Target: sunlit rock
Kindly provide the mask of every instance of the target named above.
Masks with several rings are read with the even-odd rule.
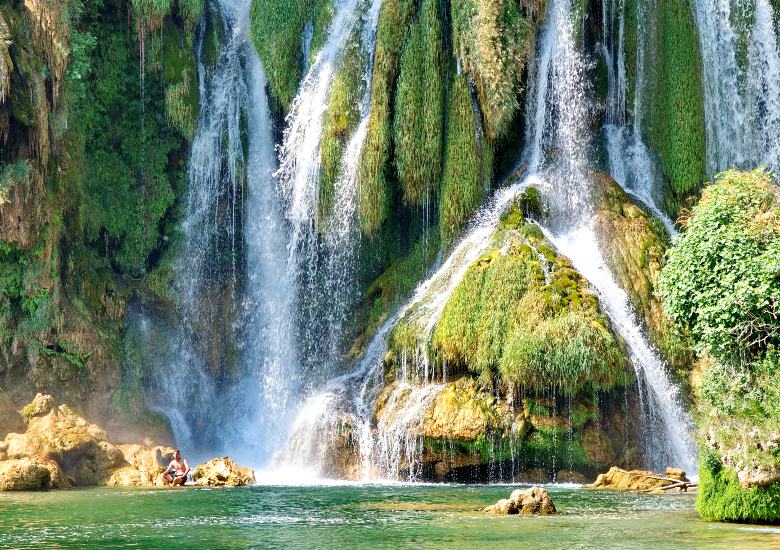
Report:
[[[242,467],[230,458],[226,457],[216,458],[209,461],[196,467],[192,473],[192,477],[196,485],[217,487],[226,486],[233,487],[238,486],[253,485],[255,481],[254,473],[252,469]]]
[[[647,471],[637,470],[628,471],[614,466],[607,472],[599,475],[594,483],[588,487],[599,489],[606,489],[624,491],[648,492],[679,484],[679,490],[686,490],[690,481],[682,469],[669,467],[664,474]]]
[[[495,504],[484,509],[484,512],[493,514],[504,515],[548,515],[555,514],[557,511],[548,493],[545,489],[538,487],[533,487],[526,490],[518,489],[512,492],[509,499],[501,499]]]

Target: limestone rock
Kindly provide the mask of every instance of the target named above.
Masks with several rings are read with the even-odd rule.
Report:
[[[555,507],[546,490],[539,487],[533,487],[526,490],[518,489],[512,492],[509,499],[501,499],[495,504],[484,509],[484,512],[493,514],[504,515],[549,515],[557,512]]]
[[[217,487],[224,486],[228,486],[233,487],[238,486],[251,485],[255,483],[254,472],[249,468],[245,468],[240,466],[230,458],[226,456],[225,457],[213,459],[206,463],[197,466],[192,473],[192,477],[196,485]]]
[[[128,465],[114,471],[106,483],[109,486],[148,486],[158,484],[162,473],[173,458],[174,448],[159,446],[151,447],[135,444],[117,446]]]
[[[14,491],[47,489],[51,487],[51,474],[50,469],[46,465],[35,459],[29,458],[23,458],[19,459],[13,459],[0,462],[0,491]]]
[[[24,431],[25,426],[23,418],[14,405],[4,392],[0,392],[0,438],[4,438],[8,433]]]
[[[107,441],[106,433],[97,426],[86,421],[65,404],[52,409],[50,400],[39,394],[34,402],[23,409],[25,415],[29,418],[26,432],[22,434],[11,433],[5,437],[6,453],[9,459],[19,459],[27,457],[35,457],[52,460],[59,464],[67,478],[76,486],[98,485],[106,481],[114,470],[126,464],[123,454],[119,449]]]
[[[51,411],[54,406],[54,399],[49,395],[38,393],[30,404],[27,405],[22,409],[21,414],[28,419],[33,417],[45,415]]]
[[[590,488],[618,490],[621,491],[647,491],[655,489],[659,489],[677,481],[687,482],[689,481],[684,471],[678,468],[667,468],[665,474],[661,474],[648,471],[634,470],[628,471],[613,466],[608,472],[600,474]]]

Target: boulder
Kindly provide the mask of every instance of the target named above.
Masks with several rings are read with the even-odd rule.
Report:
[[[19,459],[13,459],[0,462],[0,491],[15,491],[47,489],[51,487],[51,473],[49,467],[45,464],[35,459],[29,458],[23,458]]]
[[[607,489],[623,491],[651,491],[665,487],[678,482],[690,483],[683,469],[667,467],[665,475],[648,471],[636,470],[627,471],[613,466],[608,472],[600,474],[594,483],[587,487],[598,489]]]
[[[32,402],[27,405],[21,410],[21,414],[26,418],[30,418],[47,414],[54,408],[54,401],[52,396],[39,393],[35,397]]]
[[[4,438],[8,433],[24,431],[25,426],[23,418],[17,410],[15,406],[4,392],[0,392],[0,438]]]
[[[33,402],[21,411],[28,419],[26,432],[22,434],[12,433],[7,435],[4,441],[7,458],[16,459],[31,457],[55,461],[73,485],[80,486],[98,485],[105,482],[114,470],[126,465],[122,452],[108,441],[105,432],[97,426],[86,421],[65,404],[54,408],[50,397],[39,394]]]
[[[173,458],[174,448],[160,446],[150,447],[134,444],[117,446],[128,465],[114,471],[106,483],[109,486],[148,486],[158,484],[160,480],[160,476]]]
[[[539,487],[533,487],[526,490],[518,489],[512,492],[509,499],[501,499],[495,504],[485,508],[483,512],[500,515],[549,515],[557,512],[555,507],[546,490]]]
[[[227,486],[233,487],[237,486],[252,485],[255,483],[254,472],[249,468],[245,468],[240,466],[230,458],[226,456],[225,457],[213,459],[206,463],[197,466],[192,473],[192,477],[196,485],[216,487]]]

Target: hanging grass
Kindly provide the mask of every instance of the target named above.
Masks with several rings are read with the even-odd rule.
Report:
[[[367,136],[363,148],[359,174],[359,188],[358,192],[360,224],[363,232],[368,235],[375,235],[381,225],[389,216],[391,193],[389,187],[392,179],[389,175],[392,150],[393,96],[401,51],[413,15],[416,2],[412,0],[398,0],[383,3],[380,12],[375,51],[374,70],[372,78],[371,109]]]
[[[492,152],[488,144],[479,138],[468,80],[462,75],[458,75],[453,78],[448,98],[445,144],[445,159],[440,204],[440,222],[441,240],[448,245],[483,201],[486,184],[489,188],[492,177]]]
[[[444,91],[443,42],[439,0],[423,0],[418,20],[412,25],[410,36],[401,56],[395,111],[394,131],[396,164],[399,181],[404,192],[404,199],[407,205],[421,205],[437,189],[441,176],[444,113]]]
[[[534,3],[521,3],[510,0],[458,0],[451,3],[453,48],[465,71],[474,79],[486,120],[486,132],[491,141],[506,134],[520,106],[519,100],[523,90],[523,74],[533,54],[533,41],[535,25],[544,13],[543,6],[538,6]]]

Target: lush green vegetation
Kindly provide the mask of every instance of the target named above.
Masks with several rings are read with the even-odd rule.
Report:
[[[685,199],[697,191],[706,178],[705,136],[702,79],[702,64],[698,38],[691,4],[685,0],[661,0],[657,7],[657,34],[650,43],[658,50],[647,57],[649,64],[646,81],[649,102],[646,110],[647,131],[651,147],[658,153],[671,188],[671,195],[667,201],[667,210],[674,215],[684,203]]]
[[[196,25],[202,14],[203,0],[147,0],[86,2],[73,0],[46,5],[47,28],[41,33],[36,3],[2,5],[3,43],[9,58],[11,88],[7,102],[0,104],[0,136],[6,144],[0,150],[0,207],[9,208],[9,218],[24,220],[23,224],[0,224],[0,349],[4,365],[1,383],[23,393],[39,388],[73,403],[104,399],[112,390],[122,368],[122,336],[128,293],[165,286],[157,283],[167,268],[162,265],[176,236],[177,202],[184,190],[187,141],[193,136],[198,110],[194,41]],[[14,193],[22,185],[24,193]]]
[[[430,352],[437,362],[445,363],[450,373],[469,371],[490,388],[495,380],[506,390],[518,389],[530,392],[543,392],[555,387],[573,395],[584,389],[605,390],[626,383],[626,364],[619,345],[607,326],[606,320],[599,311],[595,298],[586,289],[586,283],[565,260],[549,248],[536,227],[525,222],[519,206],[515,206],[506,215],[491,250],[469,267],[447,304],[434,329]],[[405,348],[411,352],[426,346],[412,316],[401,321],[392,334],[390,345],[397,355]],[[524,202],[533,202],[534,193]]]
[[[780,315],[780,192],[769,174],[757,169],[753,172],[728,171],[720,175],[715,183],[704,190],[701,200],[687,220],[685,230],[676,240],[660,278],[659,289],[667,314],[690,332],[701,356],[695,388],[698,400],[700,422],[706,435],[698,508],[704,516],[718,519],[756,521],[780,521],[780,486],[777,481],[780,470],[776,430],[780,422],[780,365],[778,319]]]
[[[330,0],[253,0],[250,17],[252,40],[261,59],[268,79],[271,95],[277,100],[284,110],[288,110],[296,94],[305,64],[310,60],[303,60],[303,47],[302,40],[306,23],[312,21],[312,36],[311,49],[314,54],[326,40],[326,30],[330,23],[333,8]]]
[[[466,76],[458,75],[453,78],[448,95],[443,178],[439,207],[441,239],[445,243],[450,243],[462,228],[464,224],[480,205],[492,178],[492,151],[484,139],[480,140],[478,129],[475,125],[475,115],[473,108],[470,88]]]
[[[708,455],[701,462],[699,473],[699,493],[696,503],[697,510],[702,517],[710,519],[741,522],[776,523],[780,520],[780,484],[775,484],[769,487],[754,487],[746,490],[741,486],[734,469],[724,468],[716,456]]]
[[[460,0],[451,4],[453,47],[466,72],[474,78],[485,115],[485,123],[487,134],[491,140],[502,136],[508,131],[518,109],[524,86],[522,80],[524,70],[532,52],[535,18],[541,16],[544,8],[538,5],[535,9],[514,1]],[[535,12],[532,16],[526,12]]]
[[[705,189],[701,201],[694,208],[685,230],[677,240],[662,274],[659,286],[666,310],[678,322],[688,327],[702,350],[707,350],[717,358],[727,360],[751,359],[763,353],[769,344],[780,345],[780,336],[777,332],[777,318],[780,306],[780,280],[777,276],[780,259],[780,193],[768,174],[759,170],[748,174],[732,171],[720,175],[716,183]]]
[[[394,132],[396,163],[399,181],[404,191],[404,198],[407,204],[418,205],[432,199],[431,195],[437,189],[441,176],[442,150],[444,115],[444,49],[440,11],[440,2],[436,0],[423,0],[417,21],[412,24],[409,38],[401,56],[395,104]]]
[[[363,147],[359,173],[359,209],[361,224],[364,233],[371,235],[376,234],[380,226],[388,217],[393,191],[391,187],[390,163],[392,152],[392,112],[395,82],[398,74],[401,50],[408,33],[408,28],[414,14],[415,3],[411,0],[399,0],[395,2],[384,2],[381,8],[377,33],[371,93],[371,111],[367,135]]]

